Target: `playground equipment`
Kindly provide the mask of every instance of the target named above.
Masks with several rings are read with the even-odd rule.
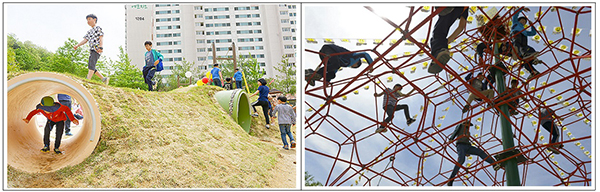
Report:
[[[216,93],[215,97],[220,105],[224,109],[228,112],[228,113],[235,121],[237,123],[247,132],[249,132],[251,123],[250,107],[250,103],[247,94],[240,89],[233,89],[235,90],[221,91]]]

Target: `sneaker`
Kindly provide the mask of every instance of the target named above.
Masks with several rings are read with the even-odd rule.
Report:
[[[532,64],[536,65],[542,63],[543,63],[543,61],[536,58],[536,60],[535,58],[532,62]]]
[[[70,132],[65,133],[66,136],[72,136],[74,135]]]
[[[55,148],[54,151],[56,154],[62,154],[62,153],[59,149]]]
[[[296,143],[294,142],[291,143],[291,148],[295,148],[296,147]]]
[[[50,151],[48,146],[44,146],[41,150],[41,152],[44,152],[45,153]]]
[[[254,117],[258,117],[259,115],[255,113],[250,116]]]
[[[266,126],[267,129],[270,129],[270,125],[268,123]]]
[[[156,81],[151,81],[152,83],[152,85],[156,85]]]
[[[109,83],[110,77],[104,77],[103,79],[102,77],[102,82],[106,84],[107,86]]]
[[[283,149],[288,150],[290,149],[286,146],[288,145],[286,145],[282,147]]]
[[[382,127],[377,128],[375,132],[377,133],[386,132],[387,130],[384,126],[380,126]]]
[[[500,169],[501,169],[501,168],[500,164],[495,164],[493,167],[494,170],[497,171]]]
[[[554,148],[556,147],[550,146],[546,148],[551,151],[555,154],[561,154],[559,150],[558,152],[558,149]]]
[[[442,71],[443,70],[442,66],[445,66],[451,58],[450,56],[450,52],[445,48],[442,48],[435,58],[440,62],[439,65],[435,63],[432,63],[429,65],[428,72],[432,74],[436,74]]]
[[[412,118],[408,120],[407,121],[407,126],[409,126],[417,120],[413,118]]]
[[[467,106],[466,104],[462,110],[462,114],[463,113],[467,112],[470,108],[470,106],[468,103]]]

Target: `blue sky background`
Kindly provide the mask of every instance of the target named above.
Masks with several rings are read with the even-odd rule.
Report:
[[[454,129],[453,125],[469,115],[480,112],[479,106],[464,115],[460,112],[469,94],[463,85],[444,71],[438,75],[451,85],[436,92],[441,84],[423,68],[422,62],[432,62],[424,55],[410,59],[401,59],[389,62],[392,66],[405,65],[400,71],[404,73],[404,77],[391,73],[387,66],[378,67],[372,75],[384,74],[379,77],[380,85],[363,79],[352,82],[344,92],[358,90],[358,95],[350,92],[345,101],[341,97],[335,98],[338,104],[326,105],[325,109],[315,114],[324,101],[305,93],[305,110],[312,107],[314,111],[305,111],[305,126],[312,125],[304,130],[306,148],[326,155],[305,151],[305,169],[319,182],[344,186],[383,186],[414,185],[415,181],[409,179],[420,177],[418,183],[428,186],[444,183],[450,175],[457,155],[453,142],[444,151],[446,158],[427,148],[439,149]],[[303,4],[304,49],[319,51],[325,38],[331,38],[336,44],[351,50],[374,49],[374,39],[383,39],[395,29],[376,15],[364,8],[362,4]],[[557,69],[522,87],[522,91],[534,89],[530,96],[539,97],[550,105],[560,104],[552,108],[565,119],[566,131],[562,132],[562,141],[593,135],[591,123],[583,123],[585,118],[591,119],[591,97],[583,93],[580,98],[574,98],[573,81],[592,83],[591,71],[580,76],[543,89],[536,88],[561,79],[577,70],[588,69],[591,65],[591,60],[574,60],[574,62],[565,62]],[[580,14],[576,21],[575,15],[560,9],[560,21],[556,11],[547,11],[548,7],[528,7],[532,10],[524,14],[532,21],[538,9],[547,12],[540,22],[547,28],[541,39],[557,41],[552,48],[545,48],[543,40],[538,43],[529,38],[529,44],[539,51],[547,51],[539,58],[546,63],[535,66],[541,73],[570,55],[560,50],[561,45],[567,46],[566,51],[579,50],[579,55],[584,55],[584,49],[591,50],[592,43],[591,30],[591,14]],[[552,156],[541,148],[523,148],[536,163],[519,166],[520,179],[528,186],[550,186],[561,183],[554,175],[562,172],[567,175],[575,170],[575,163],[591,160],[584,152],[593,152],[591,138],[566,143],[564,148],[569,154]],[[398,111],[393,121],[394,129],[382,134],[374,134],[377,124],[345,109],[341,106],[357,111],[379,122],[383,120],[382,97],[374,98],[373,91],[382,92],[381,86],[390,87],[397,83],[404,85],[403,93],[407,93],[414,88],[407,84],[408,79],[432,98],[432,103],[428,105],[425,97],[419,94],[400,100],[398,104],[409,104],[411,117],[416,115],[417,121],[408,128],[402,111]],[[496,153],[502,150],[499,118],[489,110],[470,119],[477,126],[471,127],[471,134],[490,153]],[[524,134],[519,133],[512,127],[515,137],[515,145],[526,146],[536,143],[540,145],[549,142],[549,133],[537,124],[532,124],[533,120],[538,121],[537,112],[530,118],[521,114],[510,118]],[[460,171],[463,181],[475,186],[492,185],[492,180],[503,180],[504,170],[496,172],[479,158],[472,156],[463,165],[471,164],[471,174]],[[374,11],[398,24],[407,19],[409,10],[406,4],[372,4]],[[473,69],[462,54],[455,54],[448,65],[463,77],[467,75],[456,61]],[[303,51],[303,68],[315,68],[321,62],[317,54]],[[419,47],[402,43],[385,57],[390,58],[394,55],[403,56],[404,52],[417,53]],[[336,81],[354,76],[365,69],[364,65],[357,69],[345,68],[337,73]],[[418,40],[426,39],[429,22],[412,35]],[[412,28],[422,21],[431,12],[421,12],[414,16],[410,26]],[[519,111],[530,110],[536,103],[521,101]],[[570,32],[576,22],[582,33],[573,39]],[[417,144],[404,134],[414,134],[419,129],[421,134]],[[372,165],[369,171],[360,171],[361,167],[343,162]],[[390,47],[389,40],[375,50],[381,54]],[[346,85],[337,85],[326,90],[336,94]],[[565,33],[552,34],[554,27],[561,26]],[[366,39],[367,45],[356,46],[357,39]],[[323,89],[315,91],[309,86],[309,93],[323,95]],[[450,45],[455,46],[467,36],[463,35]],[[305,38],[314,38],[318,43],[307,43]],[[402,36],[397,32],[389,38],[398,39]],[[476,22],[467,25],[467,30],[475,28]],[[469,48],[465,55],[474,55],[475,51]],[[586,163],[586,169],[591,172],[591,163]],[[388,157],[394,155],[396,159],[391,163]],[[453,185],[461,186],[458,178]],[[373,171],[380,173],[387,178],[376,175]],[[526,78],[529,74],[525,71],[522,78]],[[456,99],[456,104],[452,104],[451,97]],[[579,45],[571,44],[571,38]],[[556,99],[559,95],[564,99],[560,101]],[[456,21],[449,33],[457,26]],[[436,16],[430,24],[435,25]],[[340,42],[348,38],[351,42]],[[570,105],[562,106],[566,100]],[[572,186],[583,186],[581,182]],[[392,83],[386,80],[392,76]],[[377,56],[372,52],[368,52],[373,57]],[[327,156],[337,157],[338,161]],[[413,65],[417,70],[411,72]],[[316,87],[323,85],[318,81]],[[330,117],[322,118],[327,113]],[[478,171],[473,170],[488,166]],[[518,74],[517,68],[512,72]],[[364,85],[370,86],[365,90]],[[472,105],[480,104],[475,101]]]

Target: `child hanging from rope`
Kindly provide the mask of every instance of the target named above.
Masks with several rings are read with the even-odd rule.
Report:
[[[320,53],[326,54],[324,55],[319,54],[321,61],[327,57],[331,54],[349,52],[346,54],[337,55],[333,56],[330,56],[327,62],[327,65],[316,70],[310,69],[305,69],[305,79],[311,86],[315,86],[315,80],[320,80],[323,76],[324,70],[326,73],[326,81],[329,82],[335,78],[336,74],[340,67],[347,67],[358,68],[362,63],[361,59],[364,58],[370,66],[374,62],[368,53],[364,52],[349,53],[350,51],[342,47],[338,46],[334,44],[326,44],[321,47]]]
[[[490,156],[480,149],[471,145],[469,128],[473,125],[470,121],[466,120],[464,122],[456,126],[455,130],[450,137],[449,142],[456,140],[456,146],[458,157],[457,161],[459,162],[455,165],[450,177],[450,179],[447,184],[449,186],[453,186],[454,178],[457,174],[460,168],[464,162],[467,155],[476,155],[478,156],[490,164],[493,164],[493,169],[496,171],[500,169],[500,164],[494,164],[496,162],[494,158]]]
[[[489,71],[488,75],[485,78],[485,82],[483,83],[489,85],[489,89],[493,89],[493,85],[495,84],[495,75],[497,70],[499,69],[508,72],[508,70],[503,63],[504,62],[500,61],[493,65],[495,66],[490,66],[485,70]],[[483,58],[484,49],[485,50],[486,50],[493,53],[491,50],[491,46],[485,43],[479,43],[476,48],[477,55],[476,55],[479,62],[479,65],[484,66],[485,64]],[[499,53],[503,55],[510,56],[511,56],[510,50],[505,45],[505,43],[499,43]],[[495,70],[491,70],[494,69],[495,67]],[[479,100],[481,99],[476,99]]]
[[[477,78],[472,78],[473,72],[470,72],[465,78],[465,79],[475,90],[480,92],[482,94],[489,99],[491,99],[494,97],[495,93],[492,89],[486,89],[487,85],[484,82],[484,75],[481,73],[477,73],[479,74],[475,77]],[[467,104],[463,107],[462,112],[463,113],[467,112],[471,108],[470,104],[472,101],[476,99],[481,99],[472,92],[471,92],[467,100]]]
[[[528,19],[524,16],[519,17],[519,15],[522,11],[529,12],[530,10],[529,8],[523,7],[514,14],[512,18],[512,22],[511,33],[515,36],[512,43],[515,47],[519,55],[522,59],[524,63],[523,65],[530,74],[528,80],[536,77],[540,73],[532,66],[543,62],[537,59],[537,57],[540,54],[535,49],[528,45],[528,41],[527,36],[532,36],[536,35],[536,31],[534,29],[533,24],[529,21],[529,24],[531,28],[529,31],[525,30],[525,25],[528,21]]]
[[[431,52],[432,56],[436,58],[440,63],[433,63],[429,65],[428,70],[429,73],[436,74],[442,71],[443,68],[451,58],[450,53],[448,50],[448,44],[456,39],[461,32],[465,29],[466,25],[466,20],[468,16],[468,7],[445,7],[438,15],[438,19],[435,25],[430,43],[431,47]],[[457,19],[460,19],[458,27],[455,30],[449,37],[447,36],[451,26],[452,26]]]
[[[517,79],[513,79],[510,83],[510,87],[507,87],[505,91],[498,98],[509,99],[515,99],[512,101],[508,102],[509,110],[509,114],[512,115],[518,115],[517,108],[520,101],[520,98],[523,98],[524,101],[529,101],[524,95],[522,91],[520,90],[518,86],[519,82]],[[499,101],[494,102],[499,104]]]
[[[385,94],[383,102],[383,107],[387,116],[383,123],[380,127],[376,129],[376,133],[385,132],[387,131],[386,127],[389,122],[391,122],[394,117],[394,112],[400,110],[404,110],[404,114],[407,121],[407,125],[409,126],[417,120],[410,117],[409,106],[405,104],[397,105],[398,100],[402,97],[410,96],[414,90],[413,88],[408,94],[404,94],[400,92],[403,87],[399,84],[395,84],[394,89],[387,88],[382,92],[378,94],[375,91],[374,96],[379,97]]]
[[[550,140],[550,144],[548,145],[548,149],[554,153],[556,154],[560,154],[559,150],[557,149],[561,149],[565,146],[562,144],[558,144],[560,145],[554,144],[558,142],[559,132],[558,125],[554,122],[557,118],[561,121],[565,120],[564,119],[556,114],[553,110],[548,107],[547,105],[540,101],[541,102],[541,106],[539,109],[539,122],[541,126],[545,129],[550,132],[551,135]]]
[[[79,125],[79,121],[74,117],[69,107],[63,105],[57,102],[54,102],[53,98],[49,96],[44,96],[41,101],[36,107],[36,109],[32,110],[25,119],[22,120],[26,123],[29,123],[31,119],[35,114],[40,113],[47,118],[47,122],[44,131],[43,139],[44,147],[40,150],[43,152],[49,152],[50,138],[50,133],[53,126],[56,126],[56,131],[54,152],[57,154],[63,154],[59,149],[61,144],[61,140],[65,126],[65,120],[70,119],[74,124]]]

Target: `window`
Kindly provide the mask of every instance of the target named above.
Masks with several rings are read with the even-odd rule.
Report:
[[[204,26],[204,23],[203,22],[197,22],[195,24],[196,27]],[[207,24],[208,25],[208,24]],[[208,27],[208,26],[207,26]]]
[[[218,11],[227,11],[230,9],[227,7],[221,7],[219,8],[211,8],[213,9],[209,8],[207,8],[206,7],[205,12]]]
[[[156,13],[157,15],[162,14],[171,14],[171,10],[165,10],[163,11],[156,11]]]
[[[255,40],[252,38],[240,38],[239,37],[238,42],[252,42]]]
[[[250,18],[251,16],[251,14],[244,14],[240,15],[235,15],[235,18]]]
[[[254,58],[265,58],[264,54],[258,54],[257,56],[256,54]]]
[[[172,62],[173,60],[173,58],[164,58],[163,61],[165,61]],[[171,67],[172,67],[172,66],[171,65]]]
[[[281,19],[281,23],[289,23],[289,19]]]
[[[174,10],[173,13],[175,14],[180,13],[180,10]]]
[[[172,26],[158,26],[157,25],[156,30],[163,30],[172,29]]]
[[[213,60],[213,56],[209,56],[208,55],[207,60]]]
[[[173,29],[180,29],[181,28],[180,25],[173,25]]]
[[[181,41],[174,41],[173,44],[176,45],[181,45]]]
[[[197,39],[196,42],[197,40],[197,44],[204,44],[205,42],[205,40],[201,39]]]
[[[209,66],[198,66],[198,69],[203,70],[207,70],[207,67]]]
[[[291,36],[283,36],[283,40],[291,40]]]
[[[170,34],[157,34],[156,37],[159,38],[172,37],[172,34],[168,33]]]
[[[259,10],[259,6],[253,6],[252,5],[251,10]]]
[[[238,47],[238,50],[254,50],[255,47],[253,46],[248,46],[244,47]]]
[[[204,16],[201,14],[196,14],[195,13],[194,18],[201,18]]]
[[[256,33],[254,34],[258,33],[262,33],[262,30],[253,30],[253,33]]]
[[[172,5],[169,4],[157,4],[154,6],[159,7],[167,7]]]
[[[156,43],[158,47],[159,46],[173,45],[173,42],[169,41],[165,42],[158,42]]]
[[[182,61],[182,57],[177,57],[172,59],[175,61]]]
[[[206,57],[197,57],[198,61],[205,61],[206,59]]]
[[[203,10],[203,7],[201,6],[194,6],[194,10]]]
[[[217,39],[215,40],[208,40],[205,42],[210,43],[214,43],[212,42],[219,43],[229,43],[233,41],[230,39]],[[211,51],[210,49],[209,51]]]
[[[179,6],[179,4],[172,4],[172,6]]]
[[[284,49],[293,49],[293,45],[284,45]]]
[[[216,30],[215,35],[224,35],[231,34],[231,31],[217,31]]]
[[[220,47],[216,48],[216,51],[229,51],[230,50],[229,47]]]
[[[264,67],[267,65],[263,62],[262,62],[258,64],[260,65],[258,66]]]
[[[181,37],[181,33],[173,33],[173,37]]]
[[[296,32],[296,29],[291,29],[292,32]]]
[[[204,31],[196,31],[196,35],[204,35],[205,34]]]
[[[296,38],[294,35],[292,38],[295,42]]]
[[[258,42],[262,42],[263,40],[263,38],[255,38],[254,41]]]
[[[250,10],[250,7],[234,7],[234,10],[237,10],[235,11],[240,10]]]
[[[282,32],[288,32],[292,29],[289,27],[284,27],[286,28],[282,28]]]
[[[250,22],[243,22],[239,23],[236,23],[236,26],[250,26],[253,24]]]
[[[172,18],[172,21],[180,21],[180,18],[179,17],[176,17]]]
[[[207,50],[204,48],[197,48],[197,52],[204,52]]]
[[[175,49],[174,48],[173,53],[182,53],[182,49]]]
[[[258,50],[264,50],[264,46],[256,46],[255,49]]]
[[[210,31],[206,32],[206,34],[207,36],[212,35],[214,35],[215,32],[213,31]]]
[[[159,53],[164,54],[172,53],[172,50],[157,50]]]
[[[213,16],[215,20],[216,19],[228,19],[231,17],[228,15],[219,15],[217,16]]]
[[[297,13],[289,13],[289,14],[290,17],[294,16],[295,18],[296,14]]]
[[[171,18],[158,18],[157,17],[156,22],[166,22],[171,21]]]
[[[214,50],[211,48],[207,48],[208,53],[209,52],[212,52]]]
[[[296,55],[294,54],[285,54],[285,57],[290,58],[294,57]]]
[[[293,20],[289,22],[291,23],[289,24],[297,24],[297,22]]]
[[[226,27],[230,26],[230,23],[216,23],[212,24],[206,24],[206,27]]]
[[[288,13],[288,11],[280,11],[280,15],[287,15]]]
[[[287,66],[290,67],[295,67],[295,63],[288,63]]]
[[[288,5],[288,9],[296,9],[296,5]]]

